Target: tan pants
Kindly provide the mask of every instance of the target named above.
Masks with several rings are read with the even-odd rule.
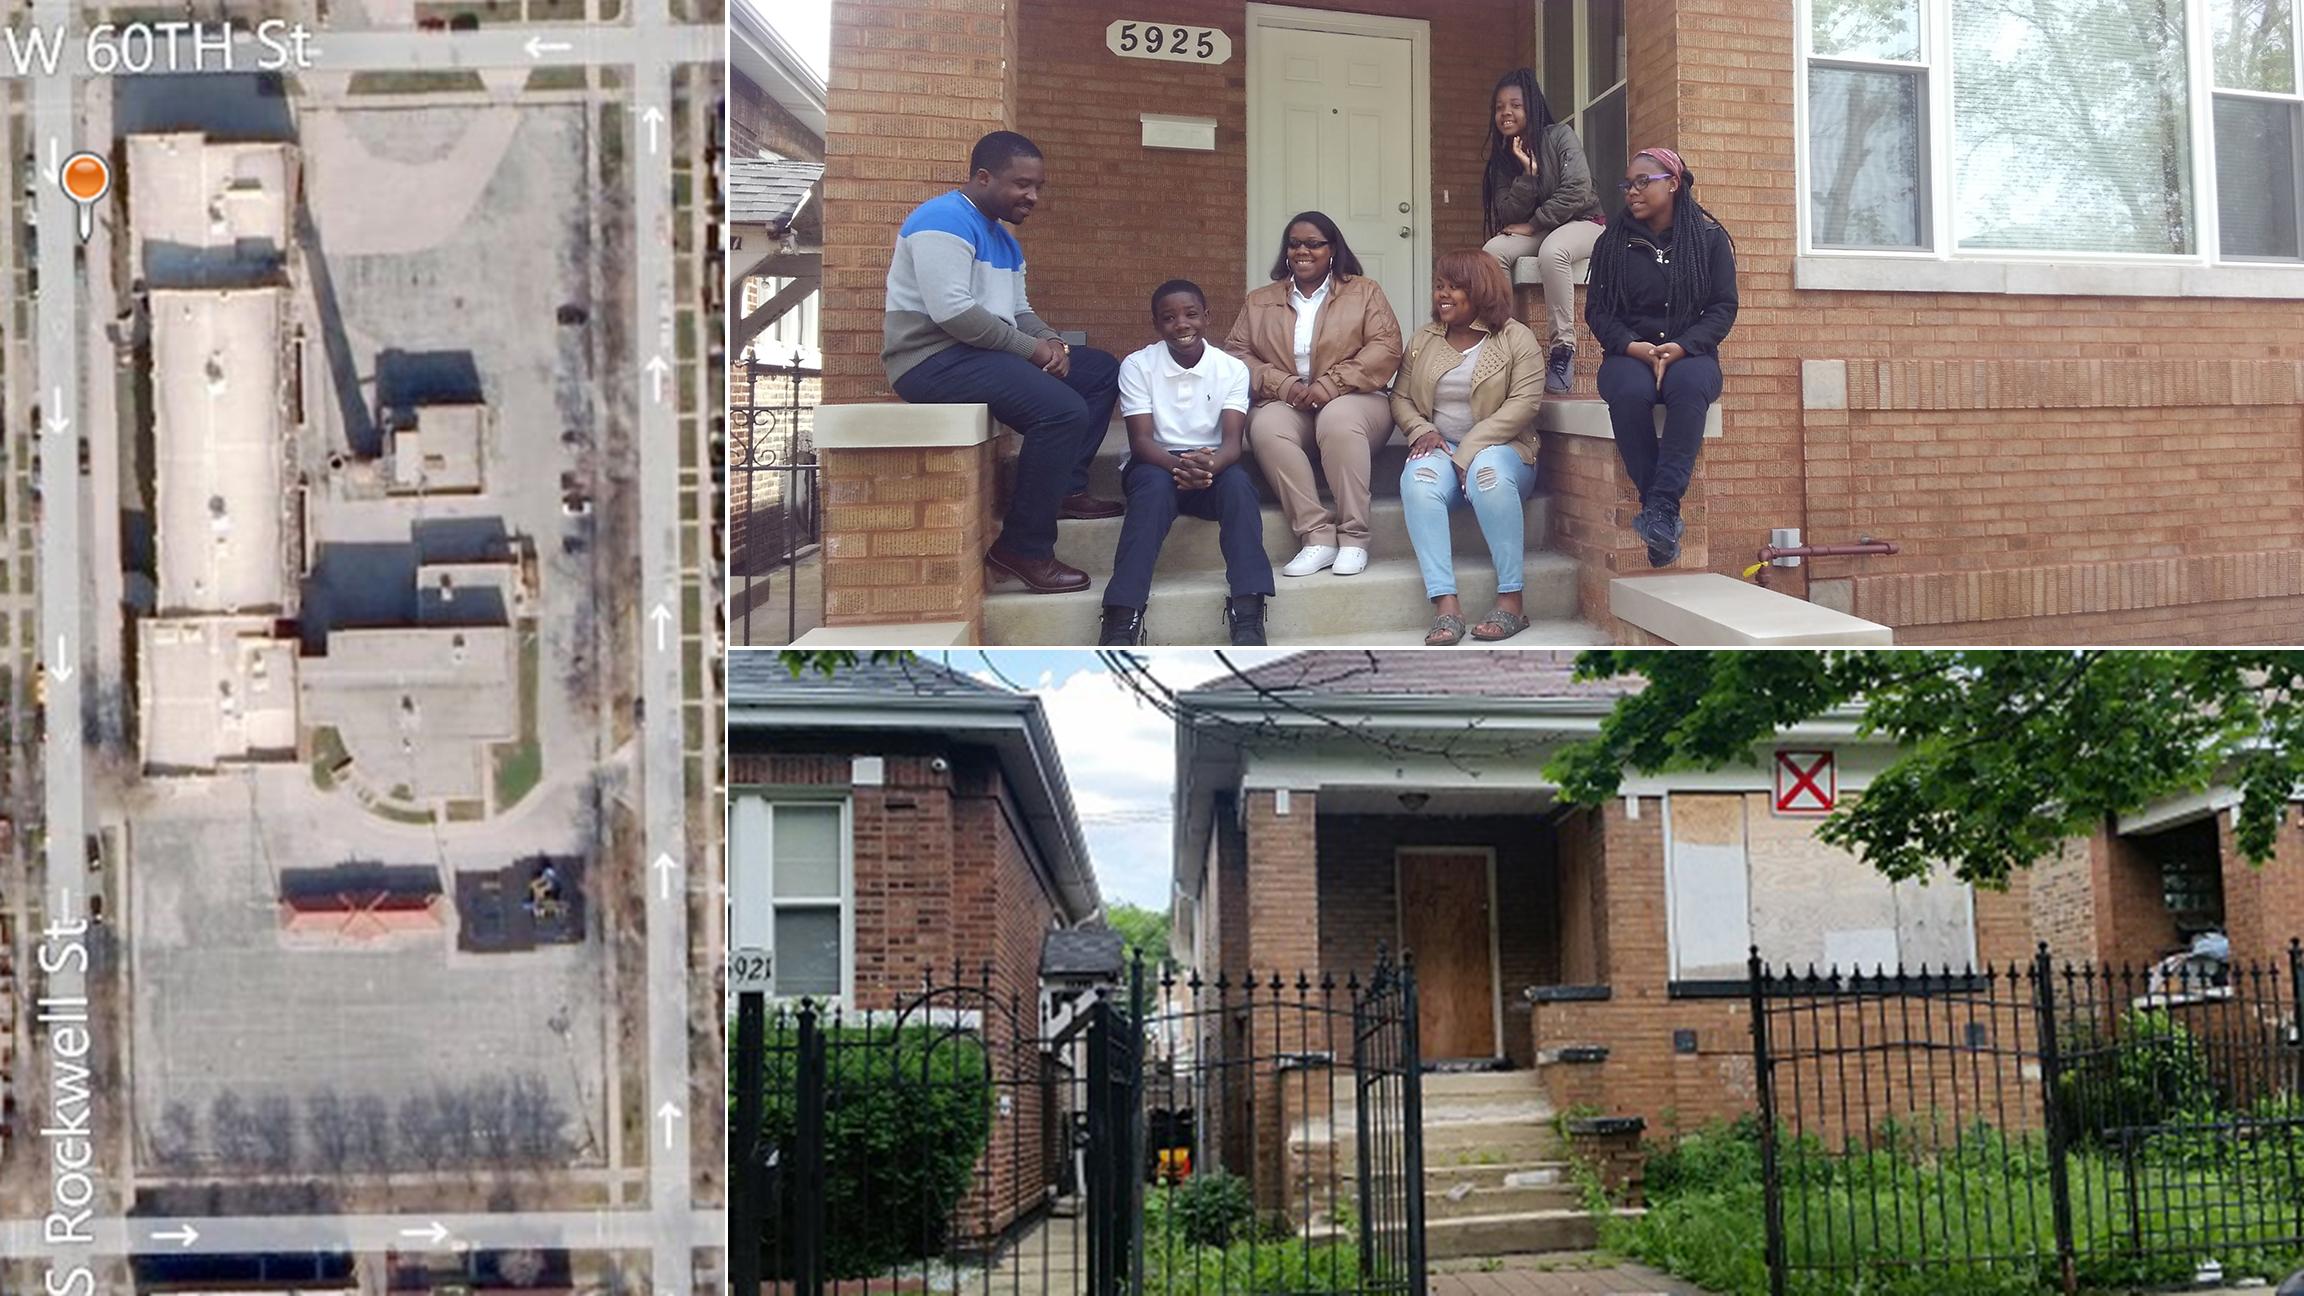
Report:
[[[1588,220],[1574,220],[1557,228],[1542,239],[1518,235],[1496,235],[1483,248],[1501,262],[1509,277],[1520,257],[1539,256],[1540,272],[1550,326],[1549,346],[1574,346],[1574,262],[1589,257],[1604,226]]]
[[[1389,398],[1379,393],[1353,393],[1336,398],[1317,412],[1297,410],[1278,400],[1254,405],[1248,423],[1249,442],[1262,472],[1280,498],[1290,526],[1302,544],[1366,548],[1369,536],[1370,482],[1373,452],[1390,440],[1394,429]],[[1315,444],[1335,506],[1332,511],[1321,501],[1309,451]]]

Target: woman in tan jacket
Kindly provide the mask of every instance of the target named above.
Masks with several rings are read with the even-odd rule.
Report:
[[[1512,317],[1513,291],[1498,262],[1482,250],[1446,253],[1435,267],[1433,322],[1412,335],[1392,398],[1392,414],[1412,448],[1399,479],[1405,522],[1436,615],[1426,645],[1458,644],[1466,632],[1454,574],[1449,513],[1467,503],[1474,511],[1496,569],[1497,604],[1470,633],[1485,642],[1507,639],[1527,628],[1522,592],[1525,551],[1524,506],[1536,483],[1537,448],[1534,421],[1544,395],[1545,355],[1534,333]]]
[[[1366,569],[1372,456],[1392,435],[1392,418],[1384,393],[1402,356],[1400,325],[1378,283],[1367,277],[1334,222],[1323,213],[1308,210],[1290,220],[1268,285],[1249,293],[1223,348],[1250,366],[1252,407],[1247,430],[1252,453],[1278,495],[1303,549],[1282,569],[1286,576],[1307,576],[1330,566],[1340,576]],[[1315,444],[1335,503],[1333,512],[1323,505],[1308,452]]]

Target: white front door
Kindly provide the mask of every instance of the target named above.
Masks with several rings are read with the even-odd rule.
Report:
[[[1307,208],[1323,211],[1335,221],[1368,273],[1382,286],[1408,331],[1425,317],[1431,259],[1427,97],[1427,24],[1423,21],[1249,5],[1249,223],[1246,276],[1250,288],[1266,283],[1288,217]]]

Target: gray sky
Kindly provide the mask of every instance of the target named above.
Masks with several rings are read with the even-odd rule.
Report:
[[[748,4],[807,60],[819,76],[828,78],[828,55],[831,0],[739,0]]]

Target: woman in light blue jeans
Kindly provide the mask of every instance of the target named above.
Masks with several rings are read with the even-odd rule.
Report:
[[[1543,398],[1545,357],[1536,335],[1512,317],[1512,286],[1494,258],[1476,249],[1445,254],[1437,263],[1432,321],[1407,340],[1407,357],[1393,388],[1393,417],[1412,447],[1399,481],[1405,520],[1435,617],[1424,643],[1431,646],[1458,644],[1467,632],[1455,582],[1449,513],[1460,505],[1472,507],[1496,569],[1497,604],[1469,633],[1484,642],[1508,639],[1528,627],[1522,594],[1525,551],[1524,507],[1536,485],[1535,416]]]

